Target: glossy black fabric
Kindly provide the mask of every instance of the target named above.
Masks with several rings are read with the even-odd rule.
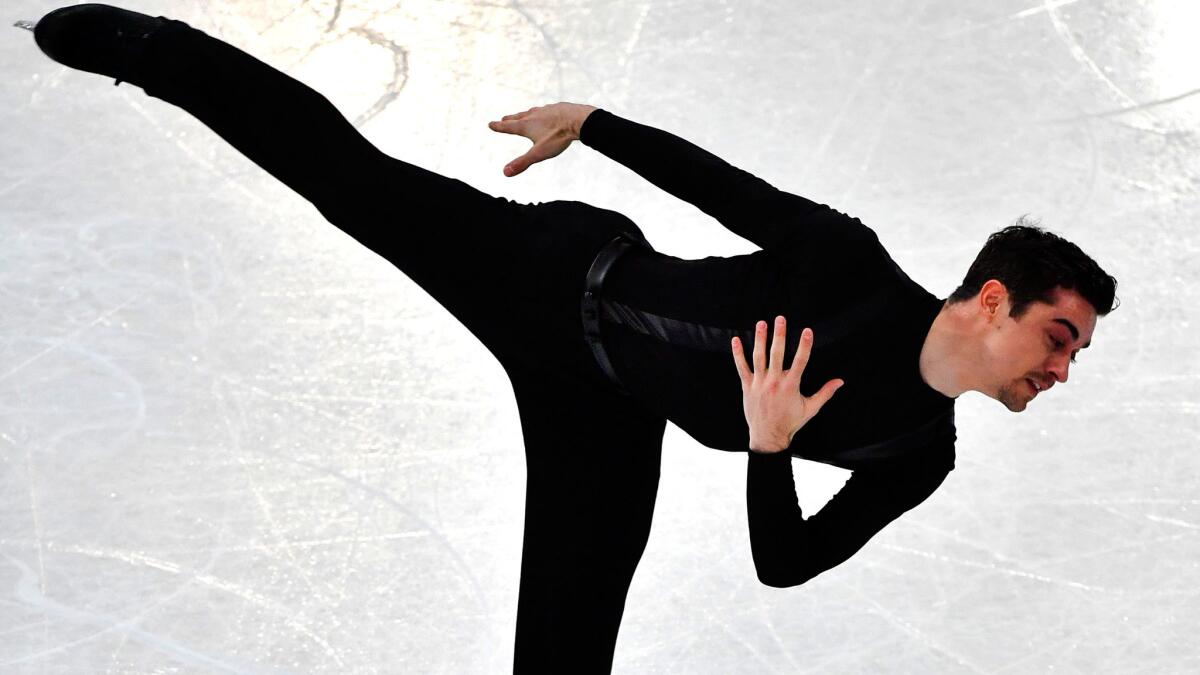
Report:
[[[609,672],[629,585],[649,534],[659,476],[659,462],[665,421],[617,391],[599,370],[583,338],[580,302],[586,272],[598,250],[621,231],[641,240],[639,228],[618,213],[567,200],[525,205],[485,194],[466,184],[386,155],[373,146],[319,93],[245,53],[175,20],[149,38],[145,93],[183,108],[266,171],[307,199],[333,224],[393,264],[435,298],[495,355],[509,376],[519,410],[527,463],[527,490],[514,659],[514,672]]]
[[[944,303],[911,280],[891,259],[874,232],[858,219],[775,187],[677,136],[597,109],[588,116],[581,128],[580,141],[619,162],[668,193],[690,203],[763,250],[746,255],[685,260],[646,248],[635,248],[614,265],[604,289],[603,335],[618,376],[634,398],[654,414],[668,418],[706,447],[747,453],[749,433],[742,408],[740,381],[732,359],[731,336],[740,335],[748,359],[752,352],[755,322],[785,315],[788,329],[784,363],[791,363],[803,327],[814,328],[814,347],[801,382],[801,392],[810,396],[835,377],[846,382],[819,414],[796,434],[787,453],[748,455],[747,503],[752,551],[759,578],[770,586],[794,586],[845,560],[888,523],[929,496],[954,466],[953,400],[926,385],[917,365],[924,339]],[[855,470],[845,486],[820,512],[805,521],[798,506],[788,454]]]

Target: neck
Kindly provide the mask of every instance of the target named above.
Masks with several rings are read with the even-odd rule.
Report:
[[[919,358],[919,368],[921,377],[928,386],[948,397],[955,398],[967,391],[980,391],[982,384],[972,379],[971,374],[980,372],[983,359],[977,346],[979,342],[968,317],[957,311],[953,305],[946,303],[935,319],[924,341]]]

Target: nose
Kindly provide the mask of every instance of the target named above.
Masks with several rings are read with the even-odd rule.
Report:
[[[1056,382],[1064,383],[1068,381],[1070,362],[1068,357],[1063,357],[1051,364],[1049,371],[1054,378]]]

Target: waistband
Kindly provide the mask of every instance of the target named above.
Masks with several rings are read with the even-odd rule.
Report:
[[[600,329],[600,301],[603,282],[612,265],[630,248],[636,243],[630,235],[620,234],[601,248],[588,271],[581,303],[582,319],[585,339],[590,347],[597,363],[601,370],[623,395],[630,395],[616,374],[601,338]]]

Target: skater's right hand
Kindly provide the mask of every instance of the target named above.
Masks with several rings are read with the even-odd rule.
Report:
[[[510,177],[520,174],[533,164],[560,155],[577,137],[584,118],[596,107],[564,102],[532,108],[523,112],[504,116],[500,121],[489,122],[489,128],[498,132],[523,136],[534,142],[533,148],[504,167],[503,174]]]
[[[768,362],[766,353],[767,325],[765,321],[756,322],[753,350],[753,372],[746,361],[740,338],[732,337],[732,350],[743,393],[743,408],[749,431],[749,449],[754,452],[769,454],[788,450],[796,432],[814,417],[844,383],[841,378],[831,380],[809,398],[800,393],[801,378],[809,360],[813,342],[813,332],[809,327],[803,330],[790,369],[783,369],[786,340],[786,324],[783,316],[777,316]]]

